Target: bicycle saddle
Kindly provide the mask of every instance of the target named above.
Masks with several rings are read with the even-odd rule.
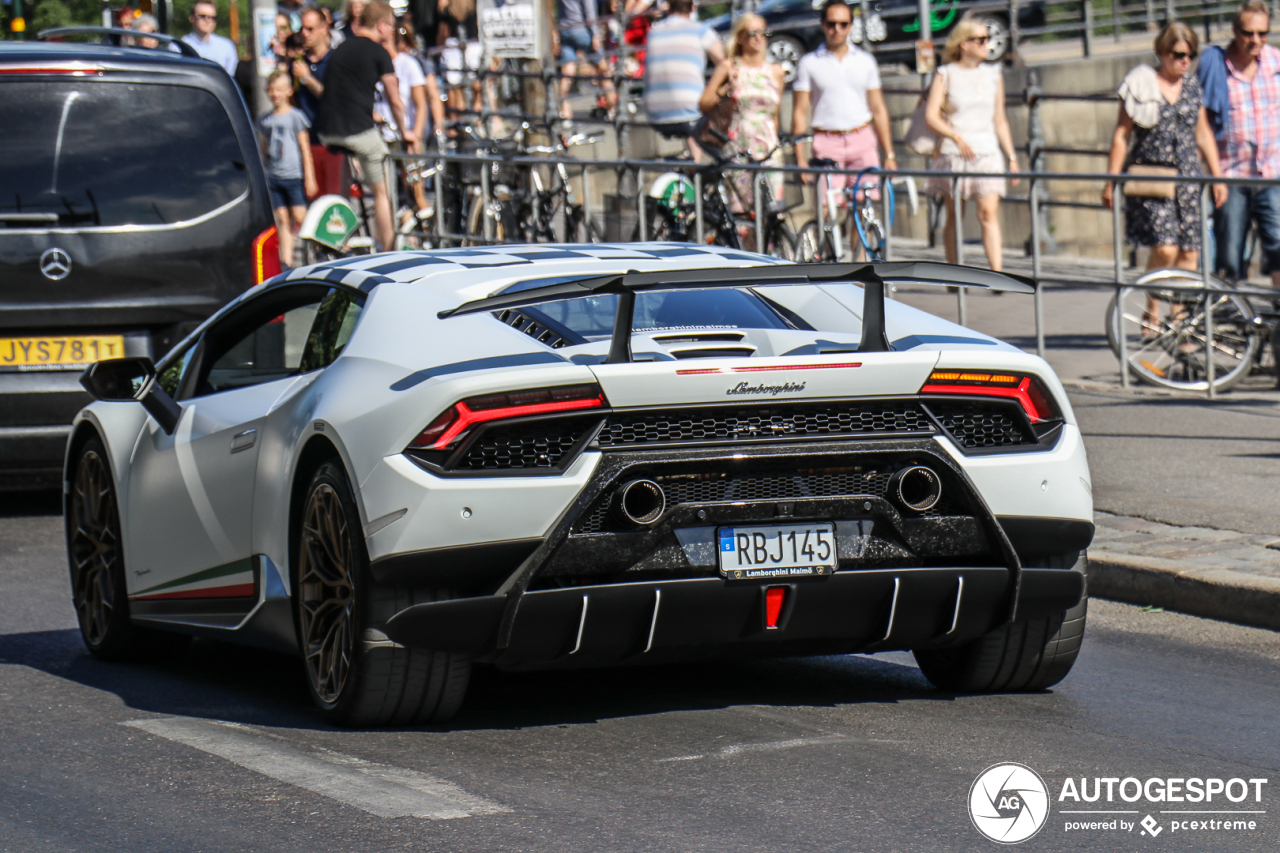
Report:
[[[808,165],[812,168],[837,168],[837,163],[833,159],[827,158],[811,158]]]

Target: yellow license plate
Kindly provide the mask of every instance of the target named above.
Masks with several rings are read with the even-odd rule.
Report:
[[[99,360],[124,357],[124,337],[120,335],[70,335],[61,336],[0,338],[0,371],[24,370],[70,370],[82,368]]]

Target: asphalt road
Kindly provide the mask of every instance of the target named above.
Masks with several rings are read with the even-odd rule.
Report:
[[[1043,776],[1051,798],[1046,826],[1022,849],[1041,851],[1275,851],[1280,844],[1279,647],[1272,632],[1094,601],[1084,649],[1073,674],[1053,691],[1031,695],[961,697],[934,691],[904,653],[538,676],[479,671],[460,718],[446,729],[345,732],[320,725],[310,710],[298,661],[212,642],[199,642],[178,662],[147,665],[102,665],[83,651],[70,607],[56,496],[0,497],[0,851],[475,851],[978,851],[999,849],[976,831],[966,811],[970,787],[985,768],[1000,762],[1022,762]],[[1058,802],[1066,778],[1267,778],[1259,802],[1195,804]],[[1162,829],[1155,839],[1134,830],[1065,831],[1066,822],[1099,817],[1062,813],[1092,807],[1133,812],[1104,818],[1137,822],[1150,813]],[[1254,819],[1254,831],[1173,831],[1171,819]],[[1208,808],[1266,814],[1197,816],[1161,814],[1159,810]]]

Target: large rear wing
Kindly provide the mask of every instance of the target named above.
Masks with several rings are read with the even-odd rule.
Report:
[[[607,363],[626,363],[632,361],[631,344],[636,294],[640,292],[679,289],[757,286],[780,284],[825,284],[843,282],[857,283],[864,288],[863,325],[858,352],[886,352],[891,350],[885,330],[884,307],[886,284],[919,284],[935,286],[967,287],[1034,294],[1037,284],[1029,277],[949,264],[926,262],[880,262],[868,263],[780,264],[741,268],[715,268],[623,273],[586,278],[504,293],[466,303],[438,314],[441,319],[468,314],[506,309],[571,298],[613,294],[619,297]]]

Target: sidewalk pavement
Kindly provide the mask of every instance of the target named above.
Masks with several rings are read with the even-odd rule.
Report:
[[[1272,629],[1280,631],[1280,535],[1259,535],[1201,527],[1180,527],[1136,518],[1095,512],[1095,537],[1089,551],[1089,595]]]
[[[1102,323],[1112,289],[1086,286],[1113,279],[1112,262],[1059,256],[1045,259],[1045,274],[1061,283],[1045,288],[1047,358],[1067,388],[1081,426],[1094,475],[1096,537],[1089,551],[1091,595],[1280,630],[1280,520],[1271,484],[1280,467],[1280,394],[1271,375],[1256,374],[1212,404],[1201,395],[1184,395],[1135,383],[1129,392],[1120,389],[1118,363],[1106,344]],[[1034,352],[1034,313],[1031,299],[975,293],[968,297],[969,326]],[[907,287],[895,294],[901,300],[934,314],[956,321],[956,296],[936,288]],[[942,260],[942,252],[914,241],[895,241],[895,260]],[[1018,250],[1006,249],[1009,270],[1029,274],[1029,260]],[[967,246],[967,260],[983,265],[980,248]],[[1253,533],[1219,528],[1242,526]]]

